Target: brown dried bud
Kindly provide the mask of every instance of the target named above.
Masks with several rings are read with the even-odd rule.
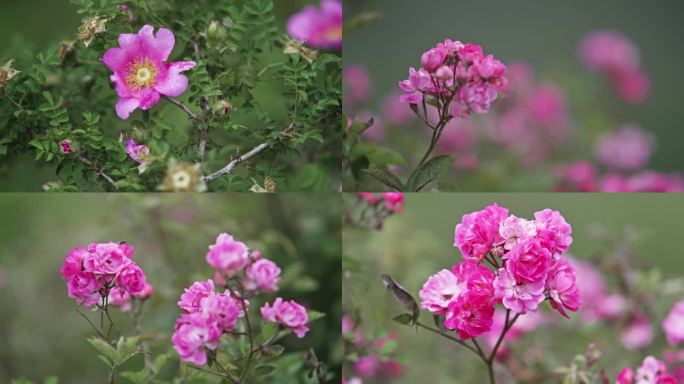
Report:
[[[12,66],[13,60],[9,60],[8,62],[3,65],[0,69],[0,89],[1,89],[6,85],[8,81],[21,72],[10,67]]]
[[[88,47],[96,35],[102,33],[106,32],[106,26],[108,19],[104,17],[95,16],[88,19],[79,28],[79,39],[83,42],[86,47]]]

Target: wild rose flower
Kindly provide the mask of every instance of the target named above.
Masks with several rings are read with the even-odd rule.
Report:
[[[620,340],[626,349],[633,350],[641,349],[647,347],[653,341],[653,328],[648,318],[642,315],[640,315],[633,319],[621,333]]]
[[[70,140],[64,140],[60,142],[60,145],[62,153],[66,154],[70,154],[73,153],[73,148]]]
[[[558,211],[554,211],[550,209],[545,209],[534,214],[538,229],[538,237],[543,239],[543,243],[552,253],[554,258],[566,252],[573,241],[572,236],[572,227]]]
[[[514,215],[511,215],[501,222],[499,229],[499,233],[504,242],[503,246],[505,250],[512,250],[520,242],[531,238],[535,236],[537,232],[537,227],[536,222],[519,218]]]
[[[230,291],[223,293],[212,293],[200,300],[200,313],[206,318],[215,321],[221,330],[226,331],[230,331],[234,329],[238,318],[243,317],[244,313],[241,302],[231,296]]]
[[[278,284],[280,277],[281,269],[273,261],[266,259],[260,259],[249,265],[245,270],[245,276],[244,287],[248,290],[258,290],[268,292],[273,292],[278,290]]]
[[[595,156],[600,162],[609,167],[620,170],[630,171],[637,170],[645,166],[651,155],[654,144],[654,139],[652,135],[645,132],[638,127],[631,125],[627,125],[622,127],[615,131],[602,135],[596,143],[595,148]]]
[[[524,314],[530,311],[536,311],[539,305],[544,299],[544,281],[542,280],[536,282],[528,283],[520,282],[516,281],[512,274],[504,268],[498,269],[498,275],[494,280],[495,297],[502,300],[503,306],[516,313]]]
[[[551,263],[552,255],[550,251],[544,247],[539,239],[532,238],[520,243],[503,257],[507,261],[506,266],[508,270],[517,282],[528,283],[533,283],[545,280]]]
[[[502,241],[499,231],[500,224],[508,215],[508,210],[497,205],[493,204],[482,210],[463,215],[461,222],[455,227],[455,240],[454,245],[458,247],[462,254],[464,259],[475,263],[480,262],[491,249],[493,245]]]
[[[342,49],[342,36],[343,16],[342,5],[341,1],[335,0],[321,0],[320,9],[311,5],[307,6],[301,11],[293,16],[288,20],[287,27],[288,34],[294,38],[302,41],[313,48],[328,49]]]
[[[400,88],[405,92],[400,98],[400,101],[404,103],[417,104],[423,101],[423,93],[434,88],[432,82],[430,75],[426,69],[421,68],[417,71],[413,68],[409,68],[409,78],[399,83]]]
[[[216,243],[210,246],[206,258],[207,262],[214,268],[230,274],[245,267],[249,261],[248,254],[248,249],[245,244],[236,240],[230,235],[226,233],[221,233],[217,238]]]
[[[265,320],[271,322],[284,326],[284,327],[292,329],[298,338],[303,338],[305,334],[309,331],[308,322],[308,315],[306,309],[301,305],[293,300],[284,301],[279,297],[275,299],[272,305],[268,303],[264,304],[260,311]]]
[[[670,344],[674,346],[684,341],[684,299],[675,304],[662,324],[667,339]]]
[[[133,253],[129,253],[130,248],[124,244],[110,242],[108,243],[90,244],[88,247],[88,253],[83,262],[84,270],[90,272],[100,275],[107,275],[109,276],[117,274],[131,262],[130,257]]]
[[[494,312],[494,308],[491,296],[478,292],[469,291],[459,296],[456,300],[451,302],[447,310],[444,326],[448,329],[452,329],[457,330],[458,336],[463,340],[476,337],[490,330],[492,324]]]
[[[206,281],[196,282],[189,287],[185,289],[184,293],[180,297],[180,299],[177,304],[181,308],[191,313],[198,312],[201,308],[201,304],[202,300],[214,292],[214,283],[211,279]]]
[[[404,194],[401,192],[384,192],[382,195],[386,209],[393,213],[398,213],[402,210],[404,202]]]
[[[370,94],[371,83],[370,76],[365,66],[361,65],[350,65],[345,67],[342,74],[342,78],[344,87],[344,95],[343,106],[346,110],[352,107],[358,103],[366,101]]]
[[[137,34],[120,34],[118,41],[120,48],[111,48],[107,50],[101,60],[114,74],[110,77],[120,98],[116,104],[117,115],[122,119],[127,119],[136,108],[147,110],[159,102],[161,95],[176,97],[181,95],[187,89],[188,79],[180,73],[195,67],[195,61],[166,62],[175,44],[174,34],[168,29],[160,28],[155,35],[153,27],[149,25],[144,25]]]
[[[580,292],[576,284],[576,279],[574,267],[569,261],[563,258],[559,258],[552,265],[549,271],[546,286],[550,299],[550,305],[562,315],[568,318],[570,318],[565,309],[575,312],[580,308]]]
[[[421,306],[430,312],[437,315],[444,315],[450,303],[463,292],[467,289],[465,282],[461,280],[453,273],[449,270],[443,269],[429,278],[423,286],[419,293],[421,301]]]
[[[134,139],[130,138],[125,141],[126,152],[129,157],[136,162],[141,164],[150,160],[150,151],[149,147],[145,146],[146,145],[137,144]]]
[[[221,333],[217,323],[206,318],[200,313],[193,313],[181,316],[177,323],[177,328],[172,337],[172,343],[174,347],[179,354],[182,361],[192,363],[201,366],[207,364],[207,350],[216,350]]]

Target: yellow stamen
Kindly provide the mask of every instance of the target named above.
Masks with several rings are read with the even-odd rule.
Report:
[[[158,71],[154,63],[149,58],[146,57],[142,58],[136,58],[133,62],[129,64],[128,71],[129,75],[125,81],[128,87],[136,91],[137,91],[145,87],[151,87],[155,82]]]

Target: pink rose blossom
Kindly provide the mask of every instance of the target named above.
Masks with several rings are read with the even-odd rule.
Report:
[[[248,248],[244,243],[234,240],[233,236],[226,233],[221,233],[217,238],[216,243],[210,246],[206,258],[209,265],[216,269],[229,273],[233,273],[245,267],[249,261],[248,256]]]
[[[616,378],[616,384],[633,384],[634,382],[635,376],[634,372],[631,367],[627,366],[621,370]]]
[[[278,290],[278,284],[280,277],[281,269],[273,261],[266,259],[260,259],[249,265],[245,270],[245,276],[244,287],[248,290],[258,290],[268,292],[273,292]]]
[[[215,321],[221,330],[226,331],[230,331],[234,329],[238,318],[244,316],[244,312],[242,308],[242,303],[231,296],[229,290],[225,293],[212,293],[200,300],[200,308],[199,312],[206,318]]]
[[[502,239],[499,233],[499,228],[502,222],[508,215],[508,210],[497,205],[493,204],[480,211],[470,213],[463,216],[461,222],[455,227],[455,240],[454,245],[458,247],[462,254],[464,259],[475,263],[480,262],[491,249],[494,244],[500,243]]]
[[[566,252],[573,241],[572,236],[572,227],[558,211],[554,211],[550,209],[545,209],[534,214],[538,229],[538,237],[543,239],[543,245],[547,247],[552,253],[554,258]]]
[[[69,297],[76,299],[76,303],[85,307],[89,307],[98,302],[100,298],[99,290],[104,286],[104,281],[98,279],[93,273],[87,272],[78,272],[70,277],[67,283],[67,292]]]
[[[127,119],[136,108],[147,110],[159,102],[161,95],[176,97],[181,95],[187,89],[188,79],[181,72],[194,68],[196,64],[192,61],[166,63],[175,43],[174,34],[169,30],[161,27],[155,36],[153,33],[154,29],[151,25],[144,25],[137,34],[120,34],[118,41],[120,48],[111,48],[107,50],[101,60],[113,73],[110,78],[114,85],[119,98],[116,107],[117,115],[122,119]]]
[[[552,255],[550,251],[544,247],[539,239],[531,238],[520,243],[508,253],[504,257],[507,261],[506,265],[508,270],[517,282],[526,283],[533,283],[545,280],[551,263]]]
[[[82,247],[78,247],[71,250],[66,255],[64,263],[61,269],[61,273],[64,280],[68,280],[74,275],[82,271],[83,271],[83,262],[87,254],[86,249]]]
[[[476,337],[490,330],[492,324],[494,312],[494,308],[491,296],[479,292],[469,291],[461,295],[455,300],[451,302],[447,310],[444,326],[448,329],[452,329],[456,330],[460,339],[467,339]]]
[[[419,296],[421,300],[421,306],[430,312],[437,315],[445,315],[447,308],[451,302],[467,289],[465,281],[459,280],[457,276],[447,269],[443,269],[430,277],[419,292]]]
[[[437,47],[431,49],[422,54],[421,59],[421,64],[427,71],[431,72],[435,71],[443,65],[447,57],[447,53],[444,47],[437,46]]]
[[[648,318],[639,315],[637,318],[630,322],[626,328],[621,332],[620,339],[624,347],[629,350],[635,350],[647,347],[653,341],[653,328]]]
[[[399,82],[399,85],[404,92],[400,99],[402,103],[417,104],[423,101],[423,92],[427,92],[433,88],[431,77],[427,70],[421,68],[417,71],[413,68],[409,68],[409,79]]]
[[[179,354],[182,361],[196,364],[201,366],[207,364],[207,350],[216,350],[221,333],[217,323],[203,317],[201,313],[193,313],[181,316],[177,322],[176,329],[172,337],[172,343],[174,347]]]
[[[205,281],[193,283],[190,287],[185,289],[184,293],[180,297],[178,304],[179,307],[189,312],[198,312],[201,308],[201,304],[202,300],[214,292],[214,282],[210,279]]]
[[[497,99],[497,92],[495,88],[485,83],[467,83],[458,88],[454,104],[452,107],[451,112],[454,117],[466,117],[473,112],[480,114],[486,113],[490,107],[491,103]]]
[[[574,267],[567,259],[559,258],[552,265],[549,271],[546,286],[550,299],[550,305],[562,315],[568,318],[570,318],[565,309],[575,312],[580,308],[580,292],[576,284],[576,277]]]
[[[70,154],[73,153],[73,148],[70,140],[64,140],[60,142],[60,145],[62,153],[66,154]]]
[[[303,338],[305,334],[309,331],[308,322],[308,315],[306,309],[301,305],[293,300],[284,301],[279,297],[271,304],[267,303],[259,310],[266,321],[272,322],[283,326],[292,329],[298,338]]]
[[[494,280],[495,297],[502,300],[503,306],[516,313],[524,314],[530,311],[536,311],[538,306],[544,299],[544,280],[531,283],[517,282],[510,272],[503,268],[499,268],[498,275]]]
[[[671,345],[675,346],[680,343],[684,342],[684,299],[675,304],[662,324],[667,340]]]
[[[108,301],[109,305],[117,306],[123,312],[128,312],[132,307],[131,301],[131,297],[129,293],[117,287],[115,287],[110,290]]]
[[[131,263],[130,256],[127,252],[127,246],[118,243],[111,242],[107,243],[90,244],[88,247],[88,253],[83,262],[84,270],[100,275],[113,275],[117,274],[124,269],[127,265]]]
[[[124,267],[117,276],[116,279],[117,286],[124,290],[131,295],[137,295],[142,293],[146,287],[146,278],[142,270],[135,263],[131,262]]]
[[[289,35],[304,42],[313,48],[328,49],[342,49],[343,14],[342,7],[342,2],[338,0],[321,0],[320,9],[310,4],[289,19],[287,25],[287,31]]]
[[[125,141],[127,155],[133,160],[138,163],[142,163],[146,162],[150,160],[150,149],[146,146],[137,144],[131,137]]]
[[[499,234],[503,238],[505,250],[512,250],[520,242],[531,238],[535,236],[537,232],[537,227],[536,222],[519,218],[514,215],[513,214],[500,223]]]
[[[402,210],[404,203],[404,194],[401,192],[384,192],[382,194],[385,206],[387,210],[393,213],[398,213]]]
[[[643,168],[647,163],[651,155],[654,145],[654,139],[653,135],[646,133],[637,126],[627,125],[615,131],[607,133],[600,137],[595,146],[595,155],[598,160],[606,166],[620,170],[631,171],[637,170]]]

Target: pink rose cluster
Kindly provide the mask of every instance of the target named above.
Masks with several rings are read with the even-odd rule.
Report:
[[[540,303],[548,298],[550,305],[565,317],[569,317],[566,311],[578,311],[580,304],[580,294],[577,286],[575,269],[563,255],[572,243],[571,227],[559,212],[547,209],[535,213],[534,220],[526,220],[509,214],[508,209],[493,204],[479,211],[464,215],[455,232],[455,244],[460,250],[465,261],[456,265],[450,270],[445,269],[430,277],[420,292],[421,306],[434,314],[445,318],[445,328],[457,330],[459,337],[463,339],[472,338],[491,330],[496,304],[502,304],[504,308],[518,315],[536,311]],[[488,263],[494,270],[489,269],[484,262]]]
[[[443,105],[451,105],[450,113],[455,117],[465,117],[474,112],[479,114],[486,113],[492,102],[496,99],[498,94],[505,86],[507,81],[505,77],[506,66],[491,55],[484,55],[481,46],[473,44],[465,44],[447,39],[443,43],[439,43],[433,48],[422,54],[421,59],[421,68],[417,70],[410,68],[408,80],[400,81],[399,85],[404,93],[401,97],[401,101],[410,104],[419,104],[424,101],[428,103],[433,99]]]
[[[640,66],[638,48],[620,32],[612,30],[602,30],[590,33],[579,42],[579,55],[584,66],[590,70],[599,72],[611,79],[619,96],[625,101],[632,104],[639,104],[644,102],[650,93],[650,80]]]
[[[636,372],[629,366],[624,367],[615,379],[615,384],[675,384],[678,382],[673,375],[669,373],[664,362],[661,361],[652,356],[647,356],[643,361],[641,365],[637,368]]]
[[[307,6],[298,13],[292,16],[287,23],[287,31],[289,35],[304,42],[313,48],[326,49],[334,49],[338,50],[342,48],[343,17],[342,2],[339,0],[321,0],[320,8],[310,5]]]
[[[404,194],[401,192],[384,192],[379,195],[371,192],[359,192],[357,196],[361,200],[372,206],[384,207],[388,211],[394,214],[399,213],[402,211],[404,203]]]
[[[68,297],[76,299],[77,304],[87,307],[97,304],[102,306],[108,304],[110,297],[114,301],[113,305],[122,304],[133,296],[141,298],[150,297],[153,288],[147,283],[145,275],[142,270],[132,259],[134,248],[126,243],[107,242],[109,243],[92,243],[85,247],[78,247],[71,250],[67,253],[61,271],[62,276],[67,284]]]

